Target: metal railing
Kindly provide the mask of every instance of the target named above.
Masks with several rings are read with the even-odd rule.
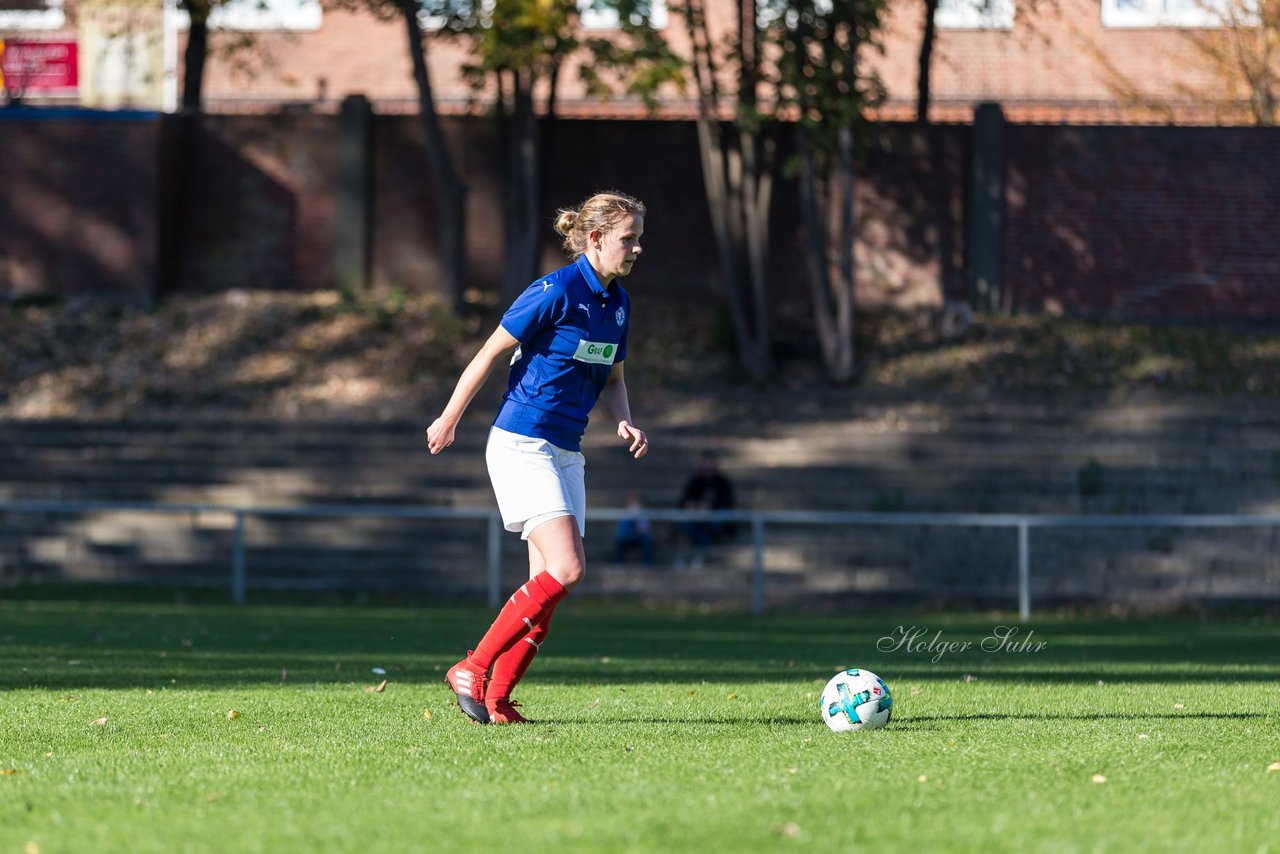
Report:
[[[1098,528],[1257,528],[1280,527],[1280,515],[1061,515],[876,512],[732,511],[643,510],[642,517],[655,522],[695,522],[740,523],[750,525],[752,557],[751,610],[761,614],[765,607],[765,537],[767,525],[791,525],[986,528],[1008,529],[1016,535],[1017,604],[1020,618],[1028,619],[1031,612],[1031,529]],[[232,601],[242,605],[246,599],[249,548],[244,527],[247,518],[350,518],[487,520],[488,602],[495,608],[502,600],[502,522],[496,508],[421,507],[394,505],[228,506],[205,504],[165,504],[126,502],[29,500],[0,502],[0,514],[71,514],[130,512],[176,515],[206,514],[230,516],[233,541],[230,563],[230,590]],[[637,515],[633,509],[604,508],[587,510],[588,521],[617,521]]]

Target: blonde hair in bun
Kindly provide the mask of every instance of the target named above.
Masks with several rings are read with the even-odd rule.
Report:
[[[562,236],[564,248],[574,260],[582,256],[587,249],[589,235],[595,230],[607,235],[625,216],[632,215],[643,217],[647,211],[645,205],[636,198],[618,191],[605,191],[594,194],[576,208],[563,208],[558,211],[554,226],[556,232]]]

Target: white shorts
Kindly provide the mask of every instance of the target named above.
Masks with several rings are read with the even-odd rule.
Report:
[[[526,436],[493,427],[489,435],[486,450],[486,462],[505,529],[520,534],[527,541],[530,532],[546,521],[563,516],[573,516],[577,520],[580,534],[585,536],[585,457],[579,452],[564,450],[543,439]]]

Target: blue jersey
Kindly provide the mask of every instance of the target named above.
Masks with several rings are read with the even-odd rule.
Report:
[[[520,342],[511,364],[507,392],[494,424],[503,430],[546,440],[565,450],[578,451],[590,412],[607,382],[613,364],[626,360],[630,307],[629,297],[616,281],[606,290],[584,256],[536,281],[514,302],[501,321],[501,327]]]

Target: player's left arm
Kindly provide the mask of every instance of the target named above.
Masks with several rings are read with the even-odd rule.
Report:
[[[601,393],[601,398],[608,412],[617,424],[617,433],[622,440],[630,442],[629,450],[637,460],[644,457],[650,448],[646,433],[633,425],[624,373],[623,362],[615,362],[612,366],[605,386]]]

